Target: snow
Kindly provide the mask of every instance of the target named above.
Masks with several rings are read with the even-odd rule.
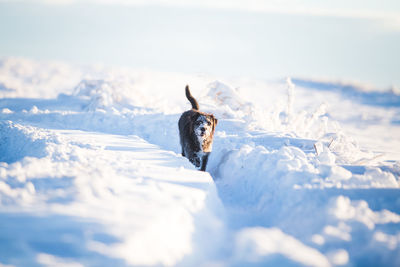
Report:
[[[276,254],[283,255],[288,260],[287,264],[291,261],[307,266],[330,266],[330,264],[326,257],[317,250],[311,248],[304,245],[299,241],[292,237],[285,234],[280,230],[276,228],[272,228],[268,229],[259,227],[253,227],[242,230],[237,234],[236,249],[237,253],[234,253],[239,260],[246,262],[257,262],[261,261],[261,258],[270,256]],[[280,259],[270,263],[274,264],[282,264],[281,259]]]
[[[242,78],[228,81],[205,75],[158,72],[100,66],[76,66],[54,62],[41,62],[20,58],[2,58],[0,65],[0,265],[25,266],[237,266],[257,265],[286,266],[398,266],[400,262],[400,138],[400,108],[394,91],[372,91],[368,88],[312,80],[288,79],[280,81],[259,81]],[[201,110],[213,113],[218,119],[213,148],[206,172],[197,171],[180,153],[177,122],[181,113],[191,107],[184,95],[185,84],[190,84],[192,93],[199,101]]]

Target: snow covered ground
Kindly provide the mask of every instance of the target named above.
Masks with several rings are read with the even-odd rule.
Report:
[[[74,66],[62,63],[41,62],[20,58],[2,58],[0,65],[0,266],[270,266],[400,266],[400,94],[396,88],[386,91],[338,82],[293,79],[271,82],[244,79],[223,81],[219,78],[198,74],[167,73],[95,66]],[[184,95],[185,84],[189,84],[203,111],[214,113],[219,120],[207,173],[197,171],[180,153],[177,122],[181,113],[191,107]]]

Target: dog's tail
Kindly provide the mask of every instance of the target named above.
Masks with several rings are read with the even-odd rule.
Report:
[[[199,105],[195,98],[191,95],[188,84],[185,89],[187,99],[189,100],[191,104],[193,109],[198,110],[199,110]]]

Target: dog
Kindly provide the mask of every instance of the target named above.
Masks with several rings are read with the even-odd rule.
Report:
[[[205,171],[209,156],[212,150],[213,138],[216,126],[218,121],[213,115],[199,111],[199,105],[195,98],[191,95],[188,84],[185,89],[186,97],[192,105],[192,109],[184,112],[181,116],[178,123],[180,139],[180,143],[182,148],[182,156],[186,157],[194,166],[202,171]]]

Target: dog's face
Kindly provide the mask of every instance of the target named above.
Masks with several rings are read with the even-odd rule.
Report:
[[[202,140],[208,139],[209,137],[213,135],[215,127],[217,123],[217,119],[212,115],[206,114],[199,114],[195,120],[193,130],[195,134],[199,139],[200,140],[202,144]]]

